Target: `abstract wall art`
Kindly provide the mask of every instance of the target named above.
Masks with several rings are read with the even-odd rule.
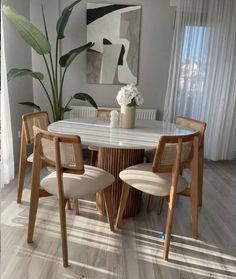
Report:
[[[95,44],[91,49],[87,51],[87,83],[106,84],[125,84],[132,83],[137,84],[138,80],[139,45],[140,35],[141,6],[137,5],[99,4],[97,3],[87,3],[87,42],[94,42]]]

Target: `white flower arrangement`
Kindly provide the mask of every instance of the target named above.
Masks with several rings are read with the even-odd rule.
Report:
[[[143,97],[142,97],[140,92],[138,91],[136,86],[133,84],[129,84],[121,88],[117,95],[116,99],[120,106],[141,106],[143,103]]]

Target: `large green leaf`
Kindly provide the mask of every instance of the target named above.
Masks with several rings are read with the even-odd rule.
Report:
[[[40,111],[41,111],[41,108],[39,106],[32,102],[20,102],[19,104],[32,107],[37,110]]]
[[[39,80],[43,80],[44,77],[42,73],[40,72],[32,72],[32,70],[26,69],[22,69],[12,68],[8,73],[7,75],[8,81],[17,77],[26,76],[30,76],[34,78]]]
[[[97,109],[98,107],[94,99],[89,95],[85,93],[77,93],[75,94],[74,94],[72,98],[74,99],[78,99],[84,101],[86,101],[95,108]]]
[[[77,55],[86,50],[90,48],[95,44],[91,42],[87,43],[87,44],[80,47],[72,50],[66,54],[61,57],[59,61],[59,62],[61,66],[62,67],[69,67],[69,66],[77,56]]]
[[[28,19],[18,13],[16,10],[9,6],[4,5],[3,7],[3,11],[10,21],[14,24],[17,29],[19,33],[25,41],[27,43],[39,54],[41,55],[49,53],[51,49],[50,43],[40,30],[35,27]]]
[[[64,9],[60,17],[57,22],[57,27],[58,39],[63,39],[64,37],[64,31],[70,16],[72,12],[74,6],[82,0],[77,0],[70,5]]]

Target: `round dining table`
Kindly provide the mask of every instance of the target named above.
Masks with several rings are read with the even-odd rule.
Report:
[[[178,127],[173,123],[169,123],[161,121],[140,120],[136,121],[135,128],[131,129],[115,128],[111,128],[108,119],[91,118],[87,119],[78,118],[80,119],[73,119],[57,121],[49,125],[48,130],[51,132],[80,136],[82,144],[86,146],[93,146],[98,148],[98,160],[97,167],[101,168],[113,174],[116,180],[111,186],[111,192],[114,217],[117,215],[123,184],[119,177],[120,171],[132,165],[143,163],[145,150],[155,149],[157,147],[159,139],[162,135],[188,135],[194,133],[194,131],[184,128]],[[138,190],[132,188],[127,201],[124,217],[130,217],[135,215],[140,211],[141,205],[141,197],[142,193]],[[97,193],[96,201],[98,210],[105,215],[105,206],[103,198],[101,194]]]

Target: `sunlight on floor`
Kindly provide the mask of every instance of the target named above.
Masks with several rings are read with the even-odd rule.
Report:
[[[172,234],[171,245],[170,258],[168,262],[162,259],[163,247],[163,241],[160,236],[161,231],[151,229],[136,225],[134,229],[126,220],[122,229],[117,229],[114,233],[110,232],[106,217],[102,216],[97,212],[95,203],[91,201],[82,200],[79,207],[80,215],[75,215],[73,210],[67,210],[67,226],[70,266],[76,266],[82,269],[91,271],[110,276],[109,278],[113,278],[119,277],[120,272],[116,274],[116,269],[122,270],[122,263],[114,264],[112,268],[102,268],[91,262],[88,256],[84,258],[81,256],[78,261],[74,256],[74,252],[70,254],[70,247],[74,247],[76,251],[91,249],[95,251],[99,248],[100,251],[104,251],[106,260],[113,259],[115,263],[115,257],[127,255],[127,261],[131,263],[131,257],[134,264],[145,263],[150,263],[154,265],[162,266],[193,273],[192,274],[220,279],[236,277],[236,257],[231,255],[221,248],[188,237]],[[61,265],[63,258],[56,256],[45,250],[46,245],[42,246],[42,242],[47,241],[49,246],[51,241],[55,242],[57,246],[57,254],[61,255],[60,248],[60,232],[59,215],[56,206],[56,201],[53,197],[40,201],[36,223],[34,238],[35,241],[33,245],[26,244],[26,239],[20,243],[16,243],[14,247],[14,253],[16,257],[30,258],[32,264],[36,259]],[[27,228],[29,203],[25,202],[20,206],[13,202],[3,211],[2,218],[2,222],[3,226],[11,227],[14,230],[19,229],[24,231],[26,236]],[[64,278],[75,278],[74,276],[66,273]],[[29,197],[29,193],[23,193],[26,195]]]

